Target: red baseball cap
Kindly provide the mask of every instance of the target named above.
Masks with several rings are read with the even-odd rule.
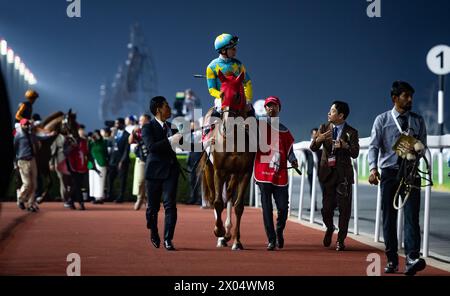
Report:
[[[30,123],[28,119],[26,118],[22,118],[20,121],[20,125],[26,125]]]
[[[280,108],[281,111],[281,103],[279,98],[274,96],[269,96],[271,97],[266,98],[264,103],[264,107],[266,107],[269,103],[273,103],[278,105]]]

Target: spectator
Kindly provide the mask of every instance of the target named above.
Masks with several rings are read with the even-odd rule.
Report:
[[[201,131],[197,131],[198,126],[195,121],[191,121],[191,150],[188,156],[187,163],[187,167],[190,172],[190,198],[186,204],[192,204],[201,205],[202,201],[201,194],[201,184],[200,179],[197,173],[197,167],[200,157],[201,159],[202,152],[194,151],[194,143],[199,143],[201,140]]]
[[[197,108],[201,108],[201,104],[200,100],[199,100],[191,89],[187,89],[185,92],[185,98],[183,108],[183,112],[181,113],[185,114],[185,119],[188,121],[193,121],[194,119],[194,110]]]
[[[107,144],[101,135],[99,129],[92,133],[92,138],[89,142],[89,152],[91,155],[94,162],[95,160],[95,166],[90,160],[88,164],[89,172],[89,196],[94,197],[93,204],[103,204],[106,175],[107,169],[107,159],[108,157]],[[98,171],[95,170],[97,167]]]
[[[130,146],[128,142],[129,134],[125,129],[125,122],[123,118],[118,118],[115,122],[115,126],[117,130],[115,134],[114,138],[111,139],[112,148],[111,155],[109,161],[108,188],[108,198],[115,201],[117,203],[121,203],[124,201],[124,197],[126,188],[126,183],[128,174],[128,170],[130,161],[129,158]],[[113,193],[113,188],[114,182],[117,176],[119,176],[120,184],[119,194],[116,198]]]
[[[60,189],[60,196],[63,202],[65,208],[71,208],[70,194],[69,190],[71,183],[71,179],[70,172],[68,171],[66,154],[68,146],[68,142],[63,134],[59,134],[52,143],[51,148],[51,157],[49,165],[51,170],[56,172],[59,181]]]
[[[173,106],[172,114],[174,118],[179,117],[181,117],[185,115],[183,112],[185,99],[185,93],[183,92],[178,92],[177,91],[176,96]]]
[[[22,184],[21,188],[18,190],[17,201],[19,208],[23,210],[27,209],[32,212],[36,212],[39,208],[35,202],[35,192],[37,188],[37,177],[36,154],[38,142],[38,138],[33,131],[30,120],[23,118],[19,121],[20,128],[16,134],[14,140],[14,146],[16,153],[16,159],[21,178]],[[39,137],[43,140],[55,134],[51,133],[46,137]]]
[[[128,116],[130,117],[125,118],[125,129],[130,135],[133,131],[137,126],[137,120],[136,116],[132,115]]]
[[[98,171],[88,149],[88,141],[84,138],[80,137],[76,139],[69,138],[68,143],[68,170],[70,171],[72,179],[70,192],[71,196],[71,209],[76,209],[74,202],[78,202],[80,205],[80,210],[85,210],[84,201],[82,190],[83,186],[85,186],[85,179],[88,174],[88,161],[93,162],[94,170]]]
[[[137,196],[137,200],[134,206],[134,208],[136,211],[140,209],[142,205],[146,202],[145,177],[145,164],[148,154],[148,150],[143,141],[142,136],[142,128],[144,125],[149,123],[151,119],[149,115],[145,114],[140,116],[139,122],[140,126],[139,126],[134,129],[129,137],[129,144],[135,144],[134,151],[136,156],[136,160],[134,168],[133,189],[133,195]]]
[[[82,177],[83,180],[81,188],[83,199],[84,201],[88,201],[90,200],[89,193],[89,175],[87,171]],[[86,129],[85,125],[81,124],[80,123],[78,130],[78,134],[80,138],[84,140],[88,143],[90,135],[86,133]]]

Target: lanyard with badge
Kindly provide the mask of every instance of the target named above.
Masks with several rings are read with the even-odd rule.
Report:
[[[335,125],[332,130],[333,134],[332,146],[332,150],[331,153],[328,158],[328,167],[332,167],[331,168],[336,166],[336,141],[338,141],[340,137],[339,132],[339,130]],[[335,133],[337,134],[334,134]]]
[[[400,133],[401,134],[408,135],[408,132],[407,132],[409,128],[404,131],[403,131],[399,122],[394,113],[394,110],[391,110],[391,115]],[[409,119],[410,119],[408,116],[408,128],[410,125]]]

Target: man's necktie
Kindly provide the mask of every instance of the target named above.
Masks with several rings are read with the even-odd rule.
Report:
[[[400,126],[402,130],[402,131],[406,131],[408,128],[408,121],[406,115],[400,115],[398,118]]]
[[[338,129],[339,128],[335,127],[333,129],[333,140],[336,140],[338,135]]]
[[[166,138],[168,135],[168,128],[166,123],[163,123],[163,131]]]

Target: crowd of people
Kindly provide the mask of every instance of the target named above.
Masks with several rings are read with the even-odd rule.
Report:
[[[135,154],[133,194],[138,197],[134,209],[138,210],[147,202],[146,217],[152,245],[158,249],[161,243],[157,223],[161,200],[165,210],[164,247],[169,251],[176,250],[173,241],[177,219],[176,195],[180,168],[173,146],[179,144],[184,136],[167,121],[182,112],[183,104],[176,100],[173,113],[166,99],[160,95],[150,100],[149,109],[151,115],[143,114],[138,121],[136,117],[118,118],[112,128],[106,128],[86,134],[84,127],[79,124],[77,137],[59,137],[52,145],[53,166],[62,180],[70,175],[71,180],[59,182],[70,185],[60,189],[66,207],[74,209],[76,201],[84,211],[84,202],[91,199],[98,204],[108,201],[124,202],[130,162],[130,150]],[[376,186],[380,181],[383,209],[383,230],[387,260],[386,273],[398,272],[397,211],[393,205],[394,195],[401,184],[398,177],[406,161],[391,148],[402,135],[410,137],[426,146],[426,128],[423,118],[418,114],[411,111],[414,89],[408,82],[396,81],[392,85],[390,97],[392,109],[376,117],[371,134],[369,153],[370,183]],[[350,105],[343,101],[333,101],[330,105],[327,122],[311,131],[311,154],[316,153],[319,163],[318,176],[323,195],[321,213],[326,229],[322,245],[327,248],[331,246],[334,230],[334,213],[337,208],[339,213],[338,231],[335,249],[340,252],[346,250],[346,240],[352,205],[352,185],[354,181],[352,162],[359,154],[359,132],[348,123]],[[289,200],[287,170],[288,161],[295,170],[299,165],[293,149],[294,138],[287,127],[281,124],[278,128],[278,148],[271,147],[269,152],[257,151],[254,166],[254,180],[260,188],[263,214],[263,221],[268,241],[267,250],[283,249],[285,242],[283,234],[288,216]],[[225,74],[235,76],[242,87],[242,92],[232,98],[244,98],[242,105],[251,117],[253,89],[249,74],[243,64],[235,58],[238,38],[229,34],[222,34],[216,38],[215,48],[219,56],[208,65],[206,75],[209,92],[214,98],[214,117],[228,117],[226,101],[227,96],[222,90],[221,83]],[[37,138],[32,129],[32,106],[39,95],[32,91],[26,93],[27,100],[20,107],[15,119],[18,125],[15,140],[17,164],[23,184],[18,191],[18,206],[35,212],[38,208],[35,199],[36,182],[35,147]],[[420,200],[420,179],[417,179],[404,209],[405,219],[405,243],[406,261],[405,274],[412,275],[424,269],[427,263],[420,257],[420,229],[419,222]],[[193,173],[190,178],[192,187],[189,203],[200,203],[195,169],[202,152],[194,152],[189,155],[188,166]],[[264,107],[268,118],[279,118],[282,104],[278,97],[272,96],[265,99]],[[274,226],[272,198],[274,199],[278,214]],[[195,105],[191,97],[184,106],[191,111]],[[269,163],[261,160],[267,155],[271,155],[273,159]],[[115,192],[114,181],[119,178],[119,189]],[[403,147],[409,153],[415,152],[413,147]],[[308,174],[311,181],[314,177],[311,170]],[[39,137],[55,137],[51,133]],[[196,125],[192,123],[191,130],[197,130]]]
[[[59,181],[59,193],[65,208],[75,209],[86,210],[85,203],[102,204],[106,201],[121,203],[127,199],[127,188],[130,163],[130,155],[135,157],[134,170],[132,174],[133,185],[131,194],[137,198],[133,209],[138,210],[147,203],[145,184],[145,166],[148,150],[142,139],[142,127],[150,122],[152,116],[144,113],[138,118],[133,115],[123,118],[116,118],[113,126],[86,132],[86,127],[82,124],[77,124],[75,137],[66,134],[48,131],[45,126],[41,126],[42,120],[39,114],[33,112],[33,105],[40,95],[34,90],[28,90],[25,94],[25,100],[20,104],[15,117],[14,139],[17,197],[17,204],[20,209],[34,212],[38,211],[44,189],[43,180],[38,171],[37,161],[39,157],[41,142],[50,139],[52,143],[50,147],[51,156],[49,163],[50,170],[55,172]],[[187,203],[201,205],[200,185],[195,170],[201,153],[193,152],[188,155],[187,166],[192,173],[190,177],[191,193]],[[183,114],[193,117],[193,108],[199,106],[192,90],[187,90]],[[118,178],[118,186],[114,185]]]

